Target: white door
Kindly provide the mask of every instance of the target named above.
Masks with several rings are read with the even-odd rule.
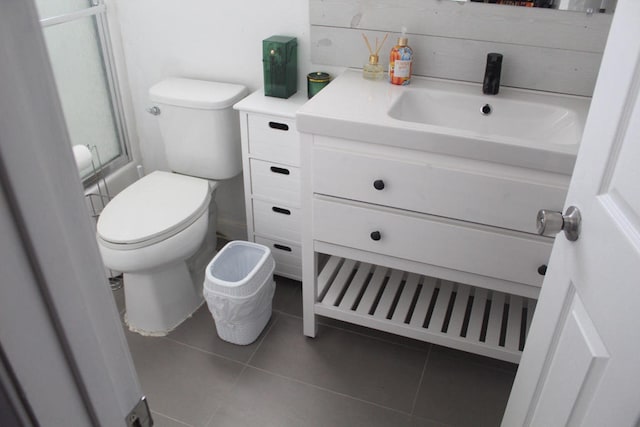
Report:
[[[619,1],[611,29],[565,208],[574,205],[582,212],[581,234],[576,242],[568,241],[562,232],[557,235],[548,270],[526,346],[502,423],[503,427],[538,426],[575,426],[619,427],[639,425],[640,417],[640,0]]]
[[[33,1],[1,0],[0,5],[0,409],[0,425],[83,426],[103,426],[150,425],[141,390],[97,247],[94,228],[82,196],[83,191],[75,164],[41,30]]]

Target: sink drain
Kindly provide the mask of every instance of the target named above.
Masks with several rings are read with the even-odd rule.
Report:
[[[490,104],[486,104],[481,107],[481,113],[486,116],[487,115],[491,114],[492,110],[492,108]]]

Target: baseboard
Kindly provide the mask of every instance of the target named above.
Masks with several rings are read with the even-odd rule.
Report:
[[[230,241],[233,240],[247,240],[247,228],[244,222],[235,221],[231,219],[223,218],[218,217],[217,230],[217,234],[222,237]]]

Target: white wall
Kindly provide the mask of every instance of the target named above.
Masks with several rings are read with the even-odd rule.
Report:
[[[587,96],[592,96],[612,16],[607,14],[561,11],[542,8],[531,8],[479,3],[466,3],[438,0],[378,0],[372,1],[350,0],[309,0],[310,10],[312,60],[317,63],[359,67],[367,57],[368,53],[361,36],[364,31],[371,38],[382,38],[387,31],[391,34],[381,51],[381,62],[384,67],[388,62],[388,52],[395,43],[400,29],[405,28],[414,52],[413,73],[417,75],[475,82],[482,82],[487,52],[498,52],[504,54],[500,85]]]
[[[481,78],[484,64],[479,52],[486,41],[496,37],[505,45],[513,44],[513,37],[519,38],[518,45],[527,45],[523,32],[536,42],[552,43],[548,52],[539,55],[532,66],[519,66],[531,71],[531,82],[517,86],[571,93],[589,94],[594,82],[608,26],[607,18],[595,16],[587,25],[568,25],[571,30],[564,30],[562,23],[569,12],[521,10],[517,8],[469,4],[461,8],[456,3],[429,0],[381,0],[382,4],[397,4],[403,13],[377,13],[370,3],[351,0],[335,0],[331,2],[316,0],[244,0],[232,2],[197,0],[107,0],[108,7],[115,12],[120,30],[141,154],[146,172],[167,167],[156,121],[144,110],[151,105],[146,98],[149,87],[168,76],[181,76],[217,80],[244,84],[253,91],[262,87],[262,40],[274,34],[296,36],[298,40],[299,91],[306,91],[306,74],[312,71],[327,71],[335,75],[345,66],[360,66],[368,56],[360,35],[363,30],[394,31],[405,19],[429,29],[427,40],[453,40],[462,37],[465,44],[462,49],[447,50],[434,61],[427,62],[424,75],[443,76],[428,68],[436,64],[447,64],[447,58],[471,60],[477,69],[467,66],[446,67],[447,73],[455,69],[476,74],[457,78],[472,81]],[[222,184],[217,196],[219,212],[219,230],[231,238],[243,238],[245,218],[242,178],[238,177]],[[577,37],[590,48],[576,54],[580,58],[586,56],[589,60],[570,64],[571,82],[582,79],[577,90],[568,90],[565,77],[564,83],[555,81],[557,70],[567,68],[565,44],[574,45],[572,37]],[[553,13],[552,23],[560,30],[551,30],[530,17],[531,13],[538,15]],[[520,75],[518,67],[502,71],[507,84],[511,75]],[[313,9],[315,33],[310,33],[309,3]],[[330,28],[334,43],[327,43],[323,32]],[[449,11],[456,20],[442,20],[442,11]],[[316,63],[333,65],[313,65],[311,61],[311,42]],[[554,87],[536,86],[541,82],[553,82]],[[336,38],[339,31],[348,32],[348,37]],[[347,21],[338,28],[332,27],[339,21]],[[476,12],[490,15],[478,19]],[[561,45],[553,45],[553,40],[561,40]],[[473,8],[474,13],[459,15]],[[475,10],[478,5],[489,8]],[[531,55],[521,53],[525,59]],[[494,28],[496,22],[503,26]],[[493,11],[501,12],[492,17]]]
[[[262,87],[262,40],[276,34],[294,36],[298,38],[299,91],[306,91],[306,74],[316,70],[310,63],[308,2],[304,0],[246,0],[229,2],[205,0],[178,1],[174,0],[111,0],[108,7],[115,7],[121,34],[141,152],[145,170],[168,169],[155,119],[144,110],[151,105],[147,99],[148,88],[168,76],[191,77],[244,84],[252,91]],[[232,238],[241,238],[244,231],[245,217],[242,179],[238,177],[222,185],[217,194],[220,231]]]

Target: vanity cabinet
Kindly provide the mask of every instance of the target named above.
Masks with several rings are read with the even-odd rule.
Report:
[[[260,89],[238,103],[234,107],[240,114],[244,186],[248,239],[269,247],[276,262],[275,274],[301,281],[301,243],[300,136],[296,128],[295,117],[296,111],[307,99],[304,94],[299,93],[287,99],[268,97]]]
[[[303,275],[305,335],[315,336],[315,315],[321,315],[512,362],[519,361],[552,248],[553,239],[535,234],[535,215],[540,206],[552,206],[561,211],[570,178],[565,175],[364,142],[302,133]]]

